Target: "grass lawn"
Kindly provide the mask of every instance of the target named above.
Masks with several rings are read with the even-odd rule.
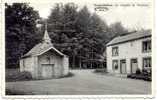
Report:
[[[131,95],[138,94],[151,94],[151,82],[146,82],[148,81],[129,79],[125,78],[113,77],[115,76],[102,75],[93,73],[93,70],[74,70],[70,71],[75,74],[74,75],[73,77],[68,77],[57,79],[42,80],[30,81],[9,82],[6,82],[6,88],[8,91],[14,92],[12,93],[13,95],[15,90],[15,92],[21,91],[21,95],[29,93],[31,93],[35,95],[78,95],[112,95],[117,94],[115,95],[122,94],[126,94],[124,95],[131,94]]]

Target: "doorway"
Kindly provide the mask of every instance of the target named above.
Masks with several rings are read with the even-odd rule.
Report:
[[[42,78],[52,78],[54,75],[54,64],[42,64]]]
[[[136,73],[136,71],[138,67],[138,63],[137,59],[131,59],[131,73]]]
[[[122,60],[120,60],[120,73],[122,74],[126,74],[126,60],[124,59]]]

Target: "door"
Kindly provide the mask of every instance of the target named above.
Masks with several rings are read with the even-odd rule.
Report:
[[[122,74],[126,74],[126,60],[120,60],[120,73]]]
[[[42,64],[42,78],[52,78],[54,75],[54,65],[52,64]]]
[[[138,64],[137,59],[131,59],[131,73],[136,73],[137,67],[138,69]]]

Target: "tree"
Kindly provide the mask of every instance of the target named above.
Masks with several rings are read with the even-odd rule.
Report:
[[[70,67],[73,68],[82,68],[82,63],[85,61],[92,61],[101,59],[105,49],[105,44],[110,40],[117,34],[120,32],[124,32],[125,28],[120,24],[122,23],[116,23],[110,26],[107,25],[106,22],[101,19],[98,15],[94,13],[95,14],[90,13],[87,7],[85,5],[82,9],[78,10],[76,5],[73,3],[69,3],[65,4],[56,4],[56,5],[51,11],[51,13],[48,19],[48,30],[49,32],[55,47],[65,54],[69,56]],[[90,62],[91,66],[89,67],[93,68],[94,62]],[[112,34],[113,36],[109,35]]]
[[[5,5],[5,18],[6,42],[6,66],[11,68],[18,67],[19,62],[19,58],[25,53],[32,48],[33,45],[37,43],[39,39],[35,38],[38,34],[35,32],[37,31],[36,26],[36,21],[39,17],[38,12],[36,11],[31,7],[28,4],[24,3],[14,3],[10,5],[6,4]]]
[[[55,47],[64,53],[70,56],[70,61],[72,61],[73,65],[71,64],[69,64],[73,66],[75,61],[75,54],[76,50],[74,49],[75,45],[74,41],[73,40],[76,35],[76,26],[77,10],[77,6],[73,3],[68,3],[64,5],[62,4],[56,4],[56,5],[51,11],[51,13],[48,19],[48,24],[49,26],[48,31],[50,31],[50,37],[54,39],[52,39],[53,41],[51,42],[53,42]]]
[[[110,39],[111,39],[117,36],[128,32],[128,30],[124,27],[123,26],[121,23],[122,22],[118,22],[111,24],[109,27],[109,34],[107,35],[110,35]]]
[[[85,33],[86,33],[86,34],[90,32],[88,32],[90,23],[90,17],[91,15],[87,7],[85,6],[78,12],[77,23],[77,29],[78,33],[82,33],[80,32]]]
[[[48,24],[48,30],[50,31],[54,31],[52,32],[59,30],[61,30],[62,24],[62,4],[56,4],[54,8],[51,9],[51,12],[47,20]]]

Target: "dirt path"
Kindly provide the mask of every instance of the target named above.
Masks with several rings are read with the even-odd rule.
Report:
[[[13,82],[7,82],[6,84],[6,88],[13,91],[15,90],[18,91],[22,91],[30,93],[44,95],[44,94],[59,95],[100,95],[98,94],[102,95],[109,94],[107,95],[118,94],[150,94],[151,92],[151,82],[145,82],[147,81],[129,79],[125,78],[121,78],[110,76],[104,75],[100,75],[93,73],[93,70],[73,70],[70,72],[74,73],[74,76],[72,77],[57,79],[45,80],[31,81]]]

